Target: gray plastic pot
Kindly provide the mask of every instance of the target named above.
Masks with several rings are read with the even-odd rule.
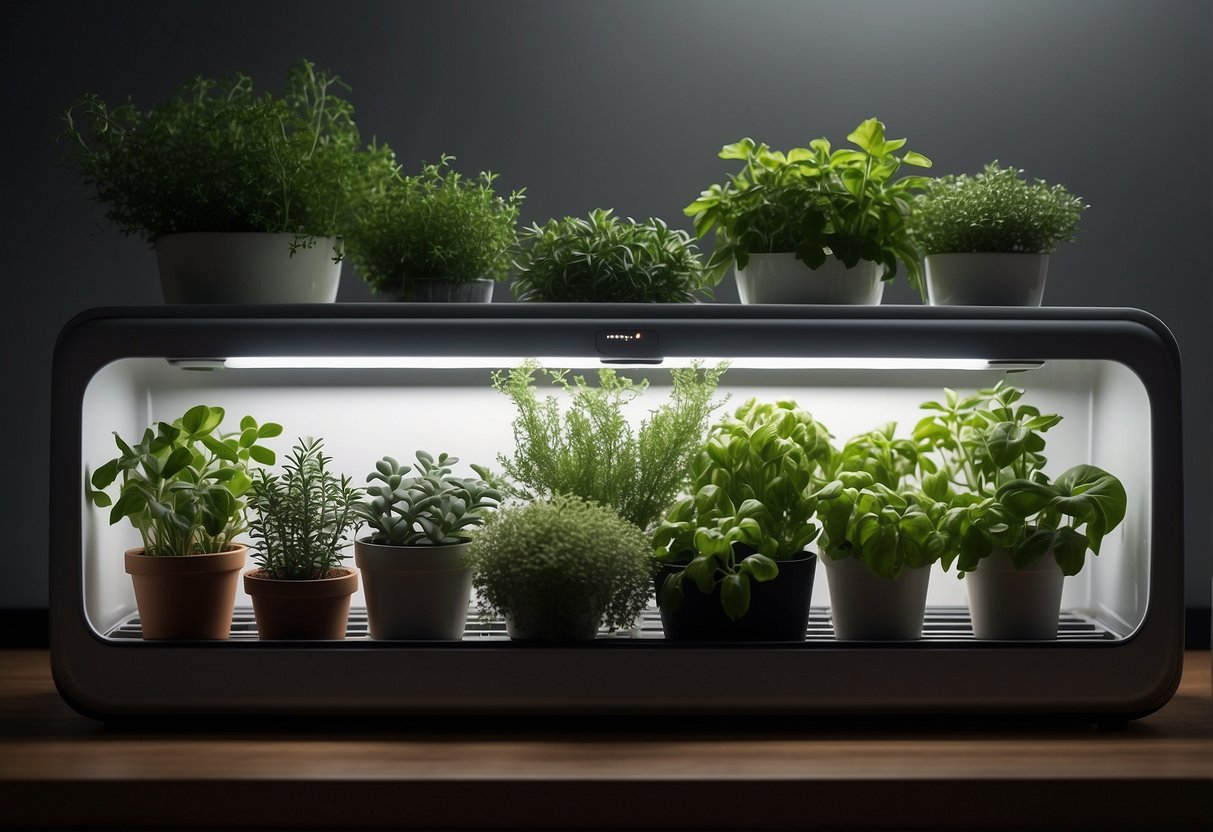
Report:
[[[355,561],[361,572],[367,606],[369,630],[372,638],[391,640],[461,640],[466,627],[472,584],[472,570],[464,564],[468,543],[440,546],[394,546],[371,543],[368,538],[355,541]]]
[[[162,235],[155,242],[163,295],[166,303],[233,303],[238,304],[331,303],[336,300],[342,262],[334,262],[337,237],[302,238],[290,233],[245,233],[198,232]],[[298,240],[312,242],[310,246],[298,245],[292,255],[291,245]]]
[[[860,559],[849,557],[837,561],[825,554],[821,559],[825,566],[831,605],[831,615],[835,636],[838,640],[915,640],[921,638],[931,567],[905,569],[896,579],[891,580],[872,574]]]
[[[409,279],[401,289],[382,293],[381,297],[387,301],[423,302],[491,303],[496,282],[487,278],[463,282],[455,282],[433,279]]]
[[[735,274],[740,300],[746,304],[800,304],[807,303],[830,304],[875,305],[881,303],[885,283],[880,278],[883,271],[879,264],[869,261],[861,261],[853,268],[848,269],[838,258],[828,257],[820,268],[813,270],[796,258],[794,253],[751,254],[745,269],[736,269]]]
[[[1047,254],[989,252],[991,253],[945,253],[928,255],[925,259],[925,278],[929,305],[942,305],[1041,306],[1049,259]]]
[[[1015,569],[1008,549],[996,549],[980,561],[976,570],[965,575],[964,581],[968,597],[974,634],[978,639],[999,640],[1035,640],[1056,639],[1064,577],[1051,549],[1023,569]]]

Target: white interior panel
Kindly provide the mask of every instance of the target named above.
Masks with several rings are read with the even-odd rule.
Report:
[[[84,395],[81,477],[116,454],[112,433],[135,439],[153,420],[172,420],[199,403],[226,408],[225,429],[235,429],[242,415],[283,424],[285,434],[269,442],[281,459],[299,436],[323,437],[335,471],[350,474],[359,485],[383,454],[410,461],[416,449],[450,453],[462,459],[456,473],[468,473],[471,461],[499,469],[497,455],[512,449],[513,403],[491,388],[489,369],[224,369],[210,372],[180,369],[161,359],[122,359],[97,372]],[[1100,557],[1089,558],[1082,574],[1067,580],[1062,606],[1093,611],[1124,636],[1144,618],[1150,555],[1150,410],[1145,390],[1132,371],[1111,362],[1049,361],[1045,366],[1011,376],[1013,383],[1028,390],[1025,401],[1065,419],[1048,433],[1047,472],[1053,477],[1072,465],[1090,462],[1118,475],[1130,496],[1126,522],[1106,539]],[[839,445],[854,434],[896,420],[900,435],[907,435],[921,415],[920,402],[941,397],[944,385],[962,392],[994,384],[1005,373],[993,370],[892,370],[732,369],[726,373],[719,393],[731,397],[725,408],[734,408],[752,395],[769,400],[791,397],[829,427]],[[122,551],[141,544],[137,533],[125,522],[111,528],[104,510],[85,506],[82,546],[86,612],[94,628],[102,634],[135,608],[130,583],[122,569]],[[667,369],[620,369],[620,373],[651,379],[651,388],[631,409],[634,423],[667,397],[669,378]],[[964,584],[936,567],[927,603],[934,605],[965,605]],[[813,605],[829,605],[825,577],[818,574]],[[250,604],[241,591],[238,607]],[[363,605],[361,591],[351,603]]]

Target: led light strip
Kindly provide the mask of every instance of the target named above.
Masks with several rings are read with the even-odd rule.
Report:
[[[986,370],[1003,364],[993,364],[986,359],[899,357],[744,357],[725,359],[718,358],[664,357],[658,364],[641,360],[631,361],[623,357],[541,357],[534,359],[547,368],[590,369],[607,365],[644,367],[658,366],[665,368],[686,367],[697,361],[707,366],[726,359],[734,369],[877,369],[907,370],[928,369],[957,370]],[[497,369],[516,367],[531,359],[515,356],[242,356],[226,358],[224,367],[236,369]]]

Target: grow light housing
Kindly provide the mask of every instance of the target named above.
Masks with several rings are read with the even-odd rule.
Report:
[[[51,563],[53,669],[62,694],[81,711],[104,716],[173,713],[670,712],[723,711],[813,713],[940,712],[1061,713],[1107,719],[1146,714],[1166,701],[1177,683],[1182,654],[1182,547],[1179,364],[1175,342],[1159,321],[1137,310],[873,307],[371,304],[285,307],[185,307],[97,310],[78,316],[59,337],[54,366]],[[1128,516],[1079,575],[1067,580],[1056,642],[980,642],[969,632],[963,584],[939,570],[932,576],[927,626],[919,643],[839,642],[831,634],[825,576],[816,581],[813,618],[803,644],[690,644],[665,641],[653,610],[630,632],[613,634],[584,645],[538,647],[511,643],[500,626],[469,611],[469,631],[461,643],[378,642],[368,638],[358,596],[345,642],[260,642],[243,594],[228,642],[144,642],[120,553],[139,542],[137,533],[82,502],[85,473],[113,456],[112,432],[127,436],[200,403],[224,406],[233,425],[245,412],[286,427],[276,446],[281,457],[297,436],[323,436],[336,468],[360,481],[384,453],[408,460],[419,447],[489,464],[512,447],[512,405],[490,385],[492,373],[535,358],[546,367],[589,371],[606,365],[651,384],[631,415],[638,421],[665,396],[671,367],[688,365],[698,355],[731,361],[720,390],[734,408],[750,396],[794,399],[831,429],[838,441],[895,419],[906,433],[943,386],[966,390],[991,385],[1011,371],[1032,404],[1066,418],[1048,434],[1050,473],[1087,461],[1118,474],[1129,494]]]

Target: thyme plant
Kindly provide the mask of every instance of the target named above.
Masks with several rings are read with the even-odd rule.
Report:
[[[251,488],[249,504],[254,513],[249,524],[250,534],[255,543],[254,559],[267,577],[277,580],[315,580],[327,577],[330,571],[340,566],[345,556],[340,551],[347,546],[347,535],[361,522],[355,510],[363,491],[353,487],[348,476],[335,477],[328,469],[331,458],[323,454],[323,441],[319,439],[300,439],[283,465],[284,473],[281,477],[257,469]]]
[[[93,93],[79,98],[63,115],[66,126],[59,139],[67,146],[67,160],[106,207],[106,218],[124,234],[139,234],[150,240],[175,232],[285,232],[297,235],[294,246],[314,244],[308,237],[342,234],[354,196],[367,186],[370,174],[383,163],[382,151],[363,152],[351,104],[337,94],[346,87],[337,77],[304,60],[290,68],[282,98],[255,91],[251,77],[242,74],[218,79],[196,77],[183,84],[167,101],[144,111],[129,98],[112,106]]]
[[[610,630],[629,626],[646,605],[651,592],[652,573],[648,542],[642,531],[607,507],[563,494],[548,500],[504,508],[489,519],[470,545],[467,562],[473,567],[473,581],[486,612],[506,615],[521,629],[541,639],[585,638],[604,623]]]
[[[899,261],[906,268],[911,285],[921,290],[919,256],[906,231],[905,220],[910,196],[924,186],[926,179],[920,176],[895,177],[902,165],[930,167],[932,162],[917,151],[901,151],[907,140],[886,138],[884,123],[873,118],[863,121],[847,138],[853,147],[834,149],[825,137],[812,140],[808,146],[781,152],[747,138],[723,147],[719,158],[743,162],[742,169],[722,185],[713,185],[683,210],[694,219],[696,236],[703,238],[715,231],[715,249],[706,267],[714,283],[719,281],[730,266],[745,267],[751,254],[792,252],[811,269],[819,268],[832,255],[851,268],[863,259],[884,265],[883,280],[895,278]]]
[[[1025,181],[1022,169],[1000,168],[996,159],[976,175],[948,176],[928,181],[923,193],[916,196],[908,220],[908,230],[923,254],[973,252],[1054,253],[1060,243],[1071,242],[1083,211],[1089,207],[1060,184],[1049,185],[1042,180]]]
[[[443,154],[437,164],[426,164],[419,175],[407,177],[393,161],[390,174],[377,180],[360,201],[346,235],[346,247],[352,261],[373,292],[408,299],[412,280],[431,279],[457,283],[486,278],[500,281],[506,277],[517,236],[516,225],[525,190],[512,191],[507,198],[498,194],[493,186],[499,175],[485,171],[474,177],[465,177],[450,166],[456,157]],[[391,154],[385,147],[378,150]]]
[[[711,296],[711,287],[720,280],[711,280],[705,275],[698,248],[685,231],[669,228],[664,221],[654,218],[642,223],[631,220],[621,221],[608,210],[592,211],[587,219],[567,217],[523,230],[515,265],[518,274],[511,289],[518,301],[563,302],[620,302],[675,303],[694,301],[699,293]]]
[[[493,386],[512,400],[518,412],[513,424],[515,447],[513,456],[499,455],[497,459],[519,495],[529,500],[568,493],[613,508],[626,520],[645,530],[655,523],[685,484],[692,460],[698,451],[711,415],[724,402],[712,400],[727,363],[704,369],[698,365],[671,370],[672,389],[668,400],[649,412],[637,431],[629,422],[624,410],[649,388],[646,380],[634,381],[609,368],[599,369],[596,387],[579,374],[570,379],[566,370],[541,370],[535,362],[529,362],[506,373],[493,373]],[[541,373],[571,400],[566,410],[554,396],[539,397],[535,388],[536,375]]]

